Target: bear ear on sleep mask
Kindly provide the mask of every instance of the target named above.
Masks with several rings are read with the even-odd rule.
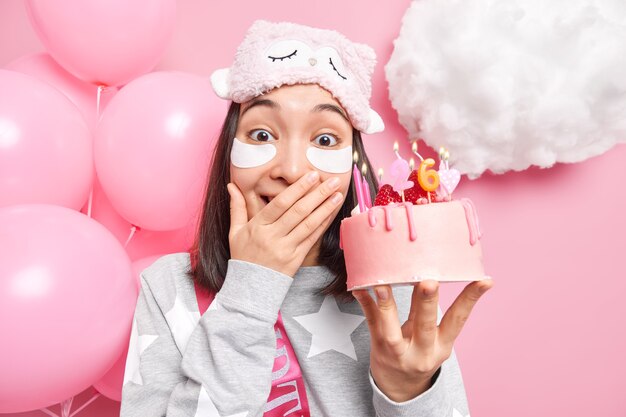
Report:
[[[352,42],[339,32],[286,22],[275,23],[257,19],[251,26],[238,48],[231,68],[217,69],[211,76],[211,84],[218,97],[240,103],[246,102],[281,85],[306,84],[317,84],[329,91],[344,107],[353,126],[363,133],[370,134],[384,131],[383,119],[368,105],[371,95],[371,78],[376,62],[375,51],[367,45]]]
[[[251,168],[261,166],[269,162],[276,156],[277,152],[276,146],[271,143],[257,145],[245,143],[236,138],[234,138],[231,150],[231,163],[238,168]],[[328,150],[315,147],[309,146],[306,153],[307,158],[313,166],[322,171],[332,173],[345,173],[350,171],[352,162],[352,148],[351,146],[336,150]]]

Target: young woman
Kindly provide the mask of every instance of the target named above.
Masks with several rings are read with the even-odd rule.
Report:
[[[258,21],[251,27],[230,69],[217,71],[212,77],[213,86],[219,96],[232,100],[216,149],[196,242],[191,252],[166,255],[143,271],[123,386],[121,416],[447,416],[456,417],[469,415],[467,400],[453,344],[479,297],[493,285],[490,279],[469,284],[442,318],[438,308],[438,282],[426,280],[412,287],[379,286],[374,297],[366,290],[346,292],[346,268],[339,244],[339,224],[357,204],[350,182],[353,150],[369,165],[360,134],[381,131],[383,122],[369,106],[370,80],[375,61],[372,49],[364,45],[354,44],[336,32],[292,24]],[[366,176],[373,195],[378,186],[375,177]]]

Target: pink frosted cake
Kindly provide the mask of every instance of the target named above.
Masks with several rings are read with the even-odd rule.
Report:
[[[347,271],[347,289],[351,290],[384,284],[411,284],[426,279],[442,281],[474,281],[486,278],[482,261],[481,234],[475,205],[468,199],[453,200],[444,186],[446,173],[440,171],[442,178],[442,186],[427,198],[428,193],[418,187],[417,181],[409,182],[405,189],[398,193],[396,186],[385,185],[380,189],[373,207],[362,204],[367,208],[343,220],[340,229],[340,245],[344,252]],[[408,179],[418,180],[414,170]],[[453,186],[448,183],[450,189],[456,187],[457,179]],[[400,196],[403,192],[406,197],[403,202]]]

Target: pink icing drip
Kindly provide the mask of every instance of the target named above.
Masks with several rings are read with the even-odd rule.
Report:
[[[482,234],[479,227],[478,218],[475,207],[472,201],[468,198],[464,198],[460,200],[464,208],[465,213],[469,231],[470,235],[470,244],[473,246],[482,236]]]
[[[409,228],[409,236],[411,241],[413,241],[417,239],[417,235],[415,226],[414,221],[412,209],[413,204],[411,203],[406,202],[402,204],[405,208],[406,210]]]
[[[392,206],[386,205],[388,206],[383,206],[383,207],[385,214],[385,218],[386,230],[389,231],[393,230],[393,224],[392,220],[391,213]]]
[[[415,227],[412,210],[413,204],[409,202],[405,202],[403,203],[394,203],[384,206],[374,206],[368,210],[368,220],[369,224],[372,228],[376,226],[377,222],[375,215],[375,210],[380,209],[384,210],[385,216],[385,227],[387,231],[393,230],[393,225],[391,209],[401,206],[405,206],[409,228],[409,235],[411,242],[417,239],[416,227]]]
[[[343,227],[340,227],[340,240],[339,245],[341,250],[343,250],[343,242],[342,233]]]
[[[375,212],[374,209],[381,206],[375,206],[368,210],[368,220],[370,227],[372,227],[373,228],[376,224]]]
[[[476,223],[476,227],[478,234],[478,238],[479,240],[482,236],[481,228],[480,227],[479,218],[477,214],[477,211],[474,204],[472,200],[468,199],[467,200],[470,205],[471,205],[473,213],[474,213],[474,219]]]

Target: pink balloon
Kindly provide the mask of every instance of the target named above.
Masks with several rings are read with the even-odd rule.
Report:
[[[29,203],[42,203],[58,205],[79,210],[87,199],[90,191],[93,174],[92,140],[90,131],[78,108],[65,96],[52,86],[33,77],[16,72],[0,69],[0,207],[16,204]]]
[[[111,233],[117,237],[119,242],[123,244],[128,243],[125,249],[132,261],[138,259],[161,253],[187,252],[193,243],[198,219],[195,219],[179,229],[164,231],[154,231],[146,229],[137,230],[128,241],[131,234],[131,224],[122,217],[114,208],[105,194],[97,177],[94,181],[91,217],[106,227]],[[88,214],[88,202],[80,211]]]
[[[100,182],[113,207],[129,222],[144,229],[160,231],[178,229],[188,225],[198,213],[203,195],[213,147],[226,112],[226,102],[218,98],[211,89],[208,78],[177,72],[155,72],[138,78],[122,88],[111,101],[104,112],[97,128],[94,146],[95,165]]]
[[[130,260],[117,240],[101,225],[94,220],[78,212],[60,206],[36,205],[16,205],[0,209],[0,315],[0,333],[3,339],[0,348],[0,413],[14,413],[50,406],[79,393],[90,386],[111,368],[127,345],[138,293],[136,281],[132,276]]]
[[[115,364],[99,381],[93,384],[94,388],[99,392],[112,400],[120,402],[124,376],[126,361],[128,353],[128,345],[127,345]],[[136,281],[137,291],[140,289],[140,273],[163,255],[154,255],[144,258],[138,259],[132,263],[132,274]],[[130,342],[130,332],[128,338],[128,343]]]
[[[78,79],[64,69],[49,55],[45,53],[36,53],[21,57],[11,62],[5,66],[6,69],[23,73],[34,77],[50,84],[56,88],[69,98],[78,108],[83,115],[89,127],[94,131],[98,116],[98,111],[102,112],[108,102],[113,96],[118,89],[115,87],[109,87],[103,90],[100,94],[100,101],[98,107],[98,87],[94,85]]]
[[[151,71],[160,59],[172,35],[175,25],[176,5],[175,0],[64,0],[62,5],[55,1],[43,0],[26,0],[26,7],[33,28],[48,51],[60,65],[77,77],[92,83],[114,86],[124,84],[137,76]]]

